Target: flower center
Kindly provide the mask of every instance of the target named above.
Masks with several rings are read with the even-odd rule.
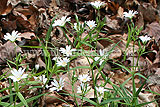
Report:
[[[88,80],[85,78],[83,78],[83,81],[86,82]]]
[[[62,62],[62,65],[66,65],[67,63],[66,62]]]
[[[69,54],[71,53],[71,52],[70,50],[65,53]]]
[[[92,25],[88,26],[91,28],[94,26]]]
[[[19,78],[21,77],[17,78],[18,82],[21,78]]]

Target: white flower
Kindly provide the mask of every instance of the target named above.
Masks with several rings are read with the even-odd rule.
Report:
[[[96,22],[92,20],[91,22],[90,20],[86,22],[87,26],[91,29],[95,27],[96,27],[97,24],[95,24]]]
[[[84,83],[91,80],[90,76],[87,75],[89,74],[83,74],[81,75],[80,75],[78,79],[82,82]]]
[[[67,58],[62,58],[64,59],[61,58],[59,59],[58,59],[56,64],[58,65],[56,66],[61,66],[65,67],[66,66],[68,62],[69,62],[71,61]]]
[[[96,87],[97,92],[100,94],[104,94],[105,93],[103,92],[108,90],[104,89],[104,87],[98,87],[100,88]]]
[[[101,50],[100,48],[99,53],[100,53],[100,57],[96,57],[94,58],[95,61],[98,61],[99,60],[100,61],[99,65],[101,65],[108,55],[108,54],[105,54],[104,50]],[[103,57],[102,57],[103,56]],[[101,59],[100,58],[101,58]],[[99,59],[100,59],[100,60]]]
[[[88,91],[90,89],[89,84],[86,84],[81,82],[80,86],[77,87],[77,93],[83,94],[83,93]]]
[[[146,35],[147,36],[142,36],[138,37],[142,40],[143,43],[148,41],[152,39]]]
[[[71,45],[68,46],[67,44],[66,49],[64,48],[60,48],[59,52],[60,50],[61,52],[61,53],[65,54],[67,57],[73,54],[71,53],[76,50],[75,49],[71,49]]]
[[[4,39],[7,40],[9,40],[13,42],[18,38],[21,33],[18,33],[18,31],[13,30],[11,34],[7,33],[6,34],[5,36],[4,34]]]
[[[47,78],[45,78],[45,75],[41,75],[43,76],[35,77],[34,78],[34,79],[43,83],[42,87],[47,81]]]
[[[15,69],[11,70],[11,72],[13,75],[14,76],[9,76],[9,79],[10,77],[13,81],[14,82],[18,81],[24,78],[27,78],[28,74],[23,74],[25,70],[25,67],[22,71],[22,68],[19,68],[18,71]]]
[[[52,91],[56,91],[55,90],[59,91],[62,90],[63,86],[64,88],[64,83],[65,79],[62,79],[62,76],[59,81],[58,83],[54,78],[53,82],[50,83],[55,87],[53,87],[48,90]]]
[[[40,65],[38,64],[36,64],[35,67],[36,70],[38,70]]]
[[[103,88],[105,87],[98,87],[100,88],[96,87],[95,86],[97,93],[98,91],[98,95],[97,95],[99,103],[100,103],[104,95],[104,91],[108,91],[105,89]]]
[[[135,14],[139,14],[138,13],[137,11],[129,10],[129,12],[125,12],[123,13],[124,17],[130,18],[131,19]]]
[[[71,17],[67,18],[67,16],[63,16],[62,18],[54,21],[54,24],[52,24],[53,28],[55,26],[64,26],[67,21],[71,21],[70,20]]]
[[[99,9],[100,9],[100,7],[106,3],[99,1],[94,1],[96,2],[91,2],[91,4],[94,8]]]

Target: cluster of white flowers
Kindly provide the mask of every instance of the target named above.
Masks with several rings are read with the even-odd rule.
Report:
[[[25,70],[25,67],[24,69],[20,68],[19,67],[18,72],[16,69],[12,69],[11,72],[13,76],[9,76],[9,78],[10,78],[14,81],[12,82],[16,82],[17,80],[17,82],[21,80],[22,79],[27,78],[28,74],[23,74]]]
[[[146,35],[147,36],[141,36],[139,37],[142,42],[144,43],[152,39]]]
[[[137,11],[129,10],[129,12],[125,12],[123,13],[124,17],[132,19],[134,16],[135,15],[139,13]]]
[[[78,78],[80,82],[80,86],[77,87],[77,93],[84,94],[85,96],[87,92],[90,88],[89,84],[86,82],[89,82],[91,79],[89,75],[87,74],[83,74],[78,77]]]
[[[105,54],[105,51],[100,49],[99,51],[100,57],[99,56],[94,58],[95,61],[99,61],[98,60],[100,61],[99,65],[101,65],[105,60],[108,55],[109,54]]]
[[[17,32],[19,31],[17,31],[13,30],[11,34],[10,33],[6,33],[6,35],[4,35],[4,39],[7,40],[11,40],[9,41],[13,42],[19,37],[21,36],[18,36],[22,34]]]
[[[91,2],[91,4],[94,8],[98,9],[102,8],[100,7],[106,4],[105,3],[100,1],[94,1],[96,2]]]
[[[103,99],[104,93],[105,91],[109,91],[106,89],[103,88],[105,87],[95,87],[96,91],[97,91],[97,95],[99,103],[101,103],[102,97]]]
[[[72,17],[67,18],[67,16],[63,16],[61,19],[55,20],[53,24],[52,25],[53,27],[58,26],[64,27],[66,22],[69,22],[71,18]],[[95,21],[91,20],[85,22],[89,28],[90,29],[95,28],[93,27],[97,27],[95,26],[97,25]],[[75,23],[74,22],[74,26],[73,26],[76,31],[78,31],[82,28],[84,28],[84,23],[77,23],[79,24]]]
[[[59,83],[55,78],[52,83],[51,81],[52,88],[48,89],[51,91],[58,91],[62,90],[63,86],[64,88],[64,81],[66,80],[61,77],[59,80]]]
[[[68,17],[67,16],[63,16],[61,19],[55,20],[53,24],[52,25],[53,27],[58,26],[59,26],[63,27],[65,24],[65,23],[70,21],[71,17],[66,18]]]
[[[60,51],[64,56],[68,56],[63,58],[62,58],[58,56],[53,58],[54,61],[55,59],[57,66],[61,66],[65,67],[66,66],[69,61],[70,63],[70,59],[68,57],[71,56],[73,51],[76,51],[76,49],[71,49],[71,46],[68,46],[67,44],[66,48],[60,48],[59,52]]]

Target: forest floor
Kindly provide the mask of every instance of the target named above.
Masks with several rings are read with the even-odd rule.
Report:
[[[94,106],[99,107],[144,107],[160,107],[160,102],[160,34],[160,0],[104,0],[96,3],[95,0],[0,0],[0,83],[0,106],[5,107],[80,107]],[[96,7],[99,3],[100,7]]]

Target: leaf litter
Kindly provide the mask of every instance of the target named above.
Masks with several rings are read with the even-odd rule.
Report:
[[[27,68],[26,72],[30,73],[34,70],[34,65],[39,64],[40,68],[37,73],[41,74],[45,71],[47,66],[45,60],[44,56],[46,53],[36,47],[31,49],[24,46],[41,46],[39,39],[42,43],[45,40],[47,31],[54,17],[57,16],[56,19],[58,19],[63,16],[67,16],[71,17],[72,21],[70,22],[75,23],[74,15],[77,14],[80,21],[92,20],[96,20],[96,11],[94,11],[90,4],[91,0],[85,0],[81,1],[75,0],[70,1],[68,0],[36,0],[1,0],[0,4],[0,70],[4,73],[9,67],[7,64],[7,60],[14,61],[14,59],[20,52],[22,57],[26,55],[25,50],[32,50],[33,53],[28,52],[26,59],[21,64],[29,63],[28,70]],[[129,21],[124,18],[123,14],[126,10],[135,9],[138,11],[139,15],[135,16],[133,21],[139,28],[143,25],[143,29],[141,35],[149,35],[152,39],[152,41],[147,43],[146,49],[153,52],[149,53],[146,53],[140,57],[138,65],[140,68],[135,71],[140,72],[147,77],[149,77],[143,91],[139,95],[139,102],[143,103],[153,101],[160,96],[144,91],[150,89],[158,94],[160,89],[159,83],[160,79],[159,51],[160,41],[159,42],[160,36],[159,34],[160,30],[160,11],[158,10],[160,2],[155,0],[148,0],[148,3],[144,0],[141,1],[137,0],[103,0],[107,4],[101,8],[101,16],[106,18],[105,24],[102,28],[103,32],[100,32],[98,36],[100,38],[106,38],[108,39],[98,41],[97,49],[103,49],[107,51],[111,50],[117,43],[117,46],[111,51],[114,52],[110,54],[109,59],[102,70],[106,77],[111,79],[112,82],[118,86],[126,81],[131,75],[127,73],[127,71],[118,67],[115,63],[119,63],[123,64],[128,67],[136,64],[133,60],[133,54],[137,54],[136,51],[133,53],[133,43],[130,44],[127,51],[126,61],[121,60],[124,55],[125,45],[126,45],[128,36],[127,31],[127,26]],[[76,105],[74,101],[75,100],[73,96],[72,83],[69,78],[77,77],[81,74],[89,73],[91,77],[91,69],[85,68],[81,69],[76,69],[76,74],[73,76],[74,69],[67,73],[65,72],[59,73],[65,80],[64,92],[57,92],[55,91],[49,94],[44,95],[44,97],[39,98],[36,104],[39,106],[54,107],[71,107]],[[67,44],[67,40],[65,37],[66,34],[72,42],[77,41],[65,30],[58,27],[52,30],[50,37],[51,42],[50,47],[52,43],[57,47],[63,47]],[[31,87],[27,84],[21,92],[26,98],[30,98],[39,94],[38,92],[42,92],[43,94],[49,92],[49,88],[35,88],[28,90]],[[86,57],[80,56],[71,62],[70,68],[84,66],[88,67],[94,63],[92,57],[87,59]],[[14,44],[9,41],[4,40],[3,35],[14,30],[18,30],[21,34],[20,36]],[[105,84],[104,81],[97,68],[93,68],[94,70],[94,75],[97,76],[97,85],[99,86]],[[92,80],[90,83],[91,89],[86,98],[93,100],[95,95],[93,84],[94,84]],[[6,88],[10,84],[4,77],[0,82],[0,89]],[[132,92],[132,82],[130,79],[124,86],[131,94]],[[138,88],[142,85],[140,81],[144,81],[144,79],[136,76],[135,79],[136,88]],[[11,94],[6,89],[5,91],[1,91],[0,96]],[[157,104],[153,103],[147,105],[151,107],[155,107],[160,104],[158,99]],[[80,47],[89,50],[90,48],[86,43]],[[82,106],[93,106],[93,105],[84,101]],[[108,84],[104,86],[111,90],[113,89],[112,85]],[[76,82],[74,87],[76,92],[76,87],[80,85],[80,83]],[[80,98],[77,98],[78,104],[82,104]],[[138,44],[135,44],[134,48],[138,51]],[[87,35],[87,31],[82,36],[81,40]],[[72,30],[66,25],[70,32],[75,32]],[[54,73],[51,78],[55,78],[57,77]],[[15,67],[13,63],[9,66]],[[37,85],[33,85],[34,87],[39,86]],[[97,66],[101,66],[98,63]],[[53,59],[51,62],[54,63]],[[64,68],[60,69],[63,71]],[[70,72],[72,75],[69,75]],[[92,44],[93,46],[96,44]],[[49,71],[50,73],[53,71]]]

